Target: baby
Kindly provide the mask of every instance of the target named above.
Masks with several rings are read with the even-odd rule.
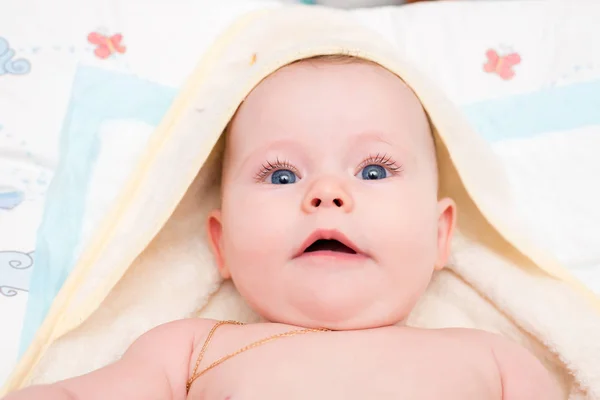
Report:
[[[457,210],[451,198],[439,198],[435,148],[428,120],[416,95],[395,75],[374,63],[345,56],[324,56],[293,63],[270,75],[249,94],[229,126],[223,167],[221,208],[211,211],[206,225],[220,275],[231,280],[247,302],[267,322],[247,325],[198,319],[176,321],[158,327],[140,337],[117,362],[89,374],[49,385],[32,387],[9,395],[7,399],[220,399],[467,399],[554,400],[562,396],[543,365],[524,349],[499,336],[477,330],[461,329],[424,330],[402,326],[434,274],[447,263]]]

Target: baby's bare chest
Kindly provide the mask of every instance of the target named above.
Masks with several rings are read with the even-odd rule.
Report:
[[[427,338],[398,334],[393,331],[371,332],[325,332],[280,339],[239,354],[203,375],[194,383],[189,398],[194,400],[299,399],[412,399],[416,400],[439,399],[500,399],[500,383],[493,358],[479,347],[433,335]],[[213,347],[213,359],[236,350],[228,346]]]

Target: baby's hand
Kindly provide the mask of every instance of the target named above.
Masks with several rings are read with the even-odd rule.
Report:
[[[33,386],[8,395],[4,400],[74,400],[78,399],[93,400],[120,399],[137,400],[170,399],[177,400],[186,398],[186,383],[189,372],[190,359],[197,336],[206,332],[211,323],[205,320],[190,319],[177,321],[162,325],[148,332],[135,341],[119,361],[93,372],[50,385]]]

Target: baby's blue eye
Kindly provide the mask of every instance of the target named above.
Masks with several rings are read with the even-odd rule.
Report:
[[[282,185],[287,184],[291,184],[295,183],[296,179],[297,178],[295,173],[289,170],[283,169],[282,169],[275,171],[271,176],[271,183],[274,184],[280,184]]]
[[[387,170],[383,167],[379,165],[374,164],[365,166],[362,170],[361,173],[362,178],[366,180],[378,180],[387,178]]]

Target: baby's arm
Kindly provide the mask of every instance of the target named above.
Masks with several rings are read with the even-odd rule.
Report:
[[[492,349],[500,374],[502,386],[502,400],[560,400],[564,398],[558,385],[552,378],[547,370],[538,359],[525,349],[503,338],[495,336],[490,336],[490,342]]]
[[[120,360],[110,365],[82,376],[69,379],[50,385],[33,386],[9,395],[5,400],[31,400],[35,399],[58,400],[67,400],[84,399],[88,400],[123,399],[133,400],[170,399],[186,399],[186,382],[188,378],[191,355],[199,335],[205,335],[212,325],[208,320],[188,319],[162,325],[143,335],[133,343]]]

